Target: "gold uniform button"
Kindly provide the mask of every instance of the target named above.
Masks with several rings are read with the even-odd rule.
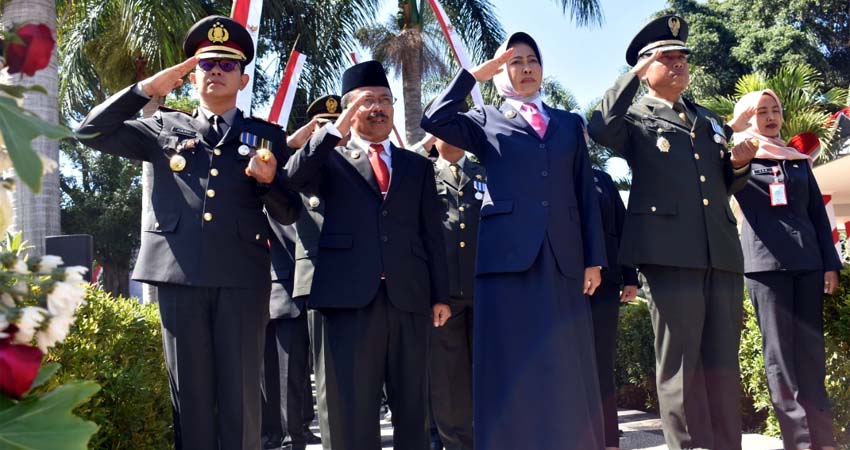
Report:
[[[157,221],[154,225],[155,230],[156,229],[159,229],[160,227],[160,223],[158,222]]]
[[[458,194],[458,195],[462,197],[464,194],[464,192],[463,191],[459,191]]]
[[[214,218],[213,217],[211,213],[207,212],[208,213],[204,213],[203,217],[205,221],[209,222],[210,221]]]
[[[709,201],[708,199],[703,199],[703,204],[706,206],[708,206],[710,202]]]
[[[696,136],[697,135],[693,132],[691,132],[690,135],[693,140]]]
[[[458,208],[459,212],[464,212],[465,208],[462,206],[461,206]]]
[[[211,170],[210,168],[210,173],[212,177],[218,176],[219,172],[216,168],[212,168]]]
[[[256,234],[255,236],[255,240],[260,240],[261,236],[260,234]]]
[[[215,150],[214,148],[213,154],[217,156],[221,155],[221,150],[217,148]]]
[[[207,189],[206,195],[210,198],[216,197],[215,196],[216,194],[214,190],[213,189],[209,189],[208,191]]]
[[[460,223],[459,226],[460,229],[462,230],[466,228],[466,225],[464,223]]]
[[[465,242],[461,241],[459,244],[460,247],[463,248],[466,246]]]
[[[652,206],[651,209],[652,212],[656,212],[657,210],[658,209],[654,206]]]
[[[702,175],[700,177],[700,181],[704,183],[706,182],[706,177]]]
[[[700,159],[700,155],[697,153],[695,153],[694,156],[695,159],[698,160]]]

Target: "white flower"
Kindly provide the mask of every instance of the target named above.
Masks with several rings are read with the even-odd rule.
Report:
[[[6,316],[2,314],[0,314],[0,339],[6,338],[9,336],[8,333],[3,332],[10,326]]]
[[[29,285],[23,280],[18,280],[11,288],[11,290],[15,293],[19,295],[27,295],[29,292]]]
[[[81,283],[77,283],[57,282],[54,286],[53,290],[48,294],[47,301],[48,309],[52,315],[73,316],[77,309],[84,301],[85,290]]]
[[[48,349],[55,346],[56,343],[64,341],[69,331],[70,326],[73,322],[73,317],[55,316],[50,318],[46,326],[41,329],[36,335],[36,339],[38,347],[43,353],[47,353]]]
[[[85,267],[81,266],[71,266],[65,268],[66,282],[81,282],[85,283],[83,276],[89,269]]]
[[[3,293],[1,294],[0,295],[0,304],[9,308],[11,308],[15,307],[15,302],[13,297],[7,293]]]
[[[18,259],[12,268],[12,271],[17,273],[20,274],[29,274],[28,266],[26,262],[24,260]]]
[[[49,313],[43,308],[30,306],[23,308],[19,317],[15,324],[18,329],[14,339],[14,343],[30,344],[36,331],[41,325]]]
[[[50,273],[59,266],[63,264],[63,261],[61,257],[53,255],[44,255],[40,260],[38,267],[39,273],[48,274]]]

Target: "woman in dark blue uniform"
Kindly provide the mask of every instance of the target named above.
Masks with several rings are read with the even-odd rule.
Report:
[[[746,187],[735,195],[744,215],[742,238],[747,289],[754,305],[763,338],[763,351],[771,399],[780,425],[785,449],[835,449],[829,400],[824,386],[825,363],[822,308],[824,294],[832,294],[837,285],[841,263],[832,240],[831,228],[808,156],[786,145],[779,135],[783,121],[781,102],[772,90],[747,93],[735,106],[735,120],[749,117],[750,128],[734,136],[736,144],[748,139],[758,141],[759,149],[752,163],[752,174]]]
[[[601,268],[606,262],[598,195],[595,188],[580,119],[576,115],[544,105],[538,93],[543,79],[540,53],[534,40],[526,33],[515,33],[502,46],[494,58],[469,72],[463,70],[423,117],[422,128],[444,141],[476,154],[488,172],[487,192],[481,209],[476,273],[473,365],[474,437],[477,448],[492,450],[525,448],[539,450],[599,450],[603,448],[601,407],[593,347],[593,332],[588,295],[592,295],[600,281]],[[492,79],[505,100],[501,109],[488,105],[465,113],[459,111],[476,82]]]

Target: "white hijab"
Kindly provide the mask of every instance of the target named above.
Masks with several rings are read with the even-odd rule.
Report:
[[[519,95],[513,86],[508,73],[507,63],[501,67],[503,70],[495,75],[493,79],[494,84],[498,93],[505,98],[516,100],[524,103],[533,102],[540,97],[539,91],[532,96],[526,97]],[[534,45],[530,45],[536,52],[542,68],[542,59],[540,55],[539,47],[529,34],[522,32],[517,32],[510,35],[507,40],[503,42],[496,52],[497,55],[508,49],[510,43],[515,44],[520,42],[525,43],[526,39],[531,41]]]

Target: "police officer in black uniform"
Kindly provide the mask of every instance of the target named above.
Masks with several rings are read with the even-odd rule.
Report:
[[[449,305],[453,311],[445,326],[431,330],[431,350],[429,370],[429,380],[431,417],[439,435],[439,442],[432,436],[432,449],[444,447],[448,450],[471,450],[473,446],[472,419],[472,363],[473,299],[479,214],[486,189],[486,173],[484,167],[466,155],[463,149],[451,145],[439,139],[435,139],[435,146],[440,157],[434,163],[437,189],[443,208],[442,214],[443,232],[445,240],[449,278]]]
[[[655,335],[658,393],[665,438],[670,449],[697,448],[733,450],[741,448],[740,387],[738,356],[742,320],[743,260],[735,220],[728,203],[730,195],[746,185],[755,146],[747,142],[729,149],[725,146],[733,131],[715,113],[680,96],[689,82],[686,41],[689,27],[682,17],[671,15],[654,19],[635,36],[626,53],[627,62],[635,67],[617,80],[592,116],[588,131],[596,142],[613,149],[628,161],[634,175],[619,255],[619,263],[639,267],[652,289],[651,314]],[[648,94],[634,101],[641,80],[647,81]]]
[[[79,133],[92,136],[80,141],[100,151],[150,163],[153,171],[152,210],[143,220],[142,246],[134,271],[134,279],[156,285],[163,328],[163,343],[172,396],[176,449],[256,449],[260,447],[260,387],[264,330],[269,317],[270,267],[269,239],[272,234],[265,211],[281,223],[293,223],[298,213],[297,198],[286,192],[279,165],[286,161],[285,132],[278,126],[246,116],[235,107],[237,93],[249,80],[242,70],[255,56],[250,34],[240,25],[227,17],[211,16],[198,21],[189,31],[183,47],[189,59],[123,90],[92,110],[80,126]],[[152,97],[166,95],[181,84],[186,73],[200,96],[200,107],[192,114],[161,108],[152,118],[137,119],[137,114]]]

